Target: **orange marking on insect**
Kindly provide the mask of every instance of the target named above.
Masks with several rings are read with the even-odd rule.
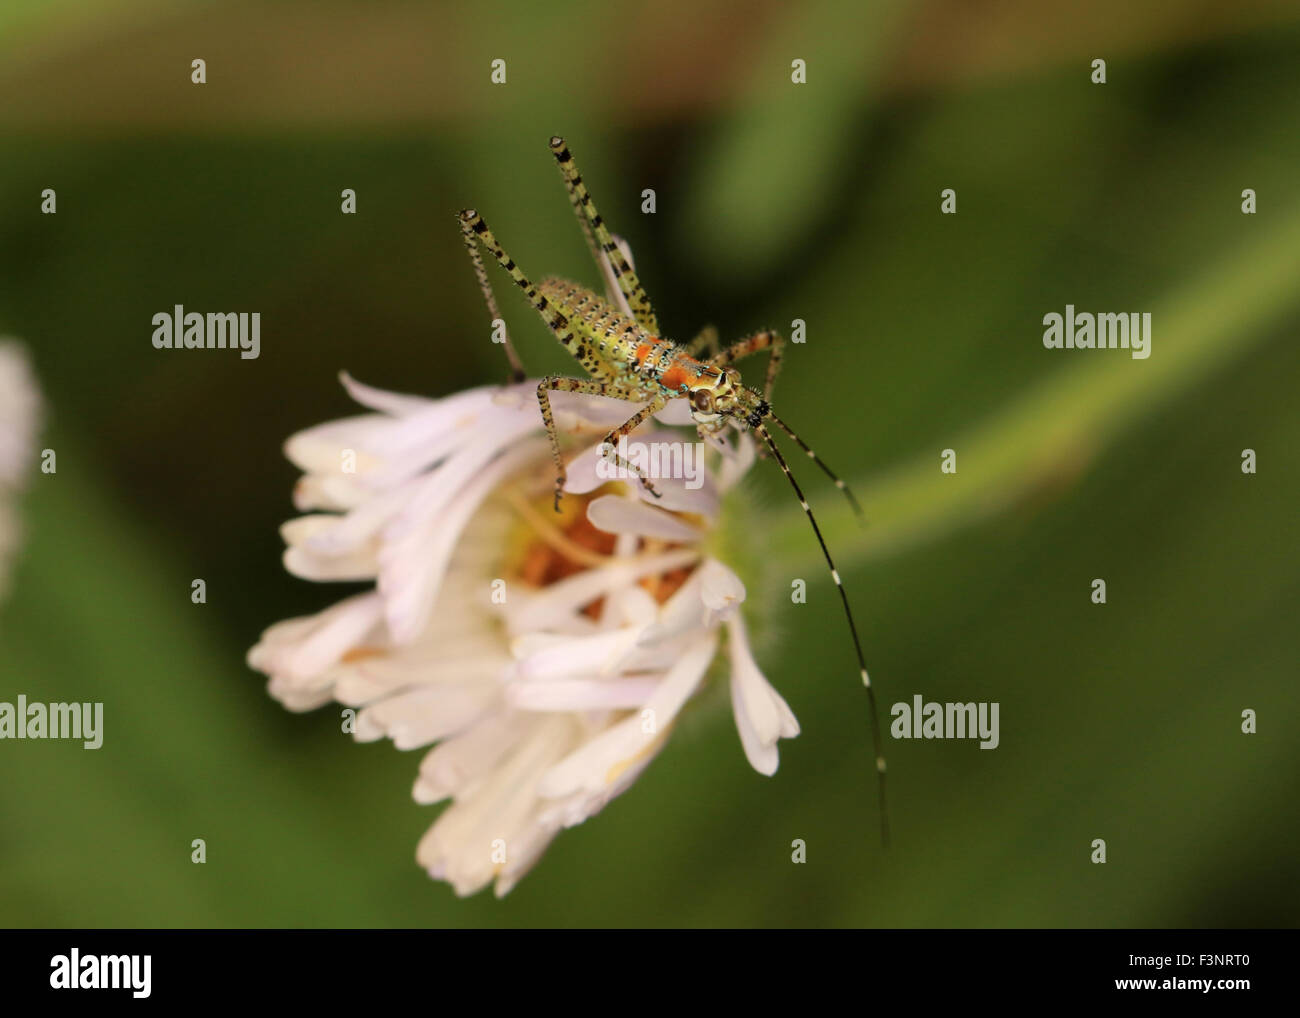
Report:
[[[685,368],[680,363],[674,363],[663,373],[659,380],[661,385],[667,389],[674,391],[680,388],[686,381],[688,376]]]
[[[652,348],[651,344],[643,343],[636,347],[635,358],[638,363],[642,363],[649,354]]]

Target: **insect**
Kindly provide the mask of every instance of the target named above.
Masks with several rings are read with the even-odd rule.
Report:
[[[849,489],[772,409],[771,392],[782,362],[786,340],[773,330],[761,330],[720,349],[716,330],[707,327],[688,345],[679,345],[662,336],[654,310],[630,262],[629,253],[609,231],[594,204],[564,139],[552,136],[549,146],[562,174],[568,195],[597,265],[605,274],[612,302],[575,283],[548,276],[535,285],[505,251],[481,215],[472,208],[458,214],[463,239],[494,324],[503,321],[478,248],[481,244],[519,287],[561,345],[572,354],[591,376],[583,379],[551,375],[542,379],[536,391],[556,467],[555,507],[558,512],[566,474],[549,393],[559,391],[612,397],[642,406],[604,439],[606,449],[617,450],[619,440],[676,399],[686,399],[701,441],[716,437],[729,426],[752,432],[783,471],[811,525],[841,599],[854,644],[860,675],[868,693],[876,760],[882,843],[888,843],[884,760],[876,699],[845,589],[809,503],[770,432],[769,422],[787,435],[843,491],[859,516],[862,510]],[[745,385],[732,363],[765,350],[770,354],[762,393]],[[652,496],[660,495],[642,469],[611,450],[610,458],[633,473]],[[514,382],[522,382],[527,377],[507,334],[504,343]]]

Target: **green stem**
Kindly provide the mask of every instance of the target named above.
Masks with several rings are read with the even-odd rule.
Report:
[[[1280,314],[1293,307],[1300,292],[1300,213],[1298,209],[1262,235],[1235,251],[1152,308],[1152,350],[1148,360],[1133,359],[1128,351],[1050,351],[1041,348],[1037,330],[1025,334],[1024,344],[1062,362],[1061,371],[948,443],[957,455],[957,473],[941,473],[939,448],[879,475],[855,482],[869,521],[864,528],[844,504],[819,510],[819,521],[842,566],[893,553],[985,518],[1040,490],[1069,483],[1136,419],[1185,392],[1263,339]],[[782,566],[800,566],[819,556],[798,508],[776,513],[765,523]]]

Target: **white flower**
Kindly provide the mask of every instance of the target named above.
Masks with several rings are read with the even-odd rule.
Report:
[[[561,515],[552,510],[554,467],[535,398],[536,383],[478,389],[435,400],[384,393],[342,377],[353,398],[375,412],[311,428],[289,439],[285,452],[305,473],[294,494],[302,516],[284,525],[286,568],[307,580],[375,580],[375,589],[345,599],[318,614],[270,627],[248,655],[249,665],[269,675],[269,692],[292,710],[308,710],[332,700],[357,708],[356,739],[390,738],[400,749],[428,746],[412,794],[422,804],[452,799],[417,847],[419,864],[466,895],[494,882],[497,895],[508,893],[561,829],[582,822],[631,785],[663,746],[682,708],[701,687],[726,629],[734,714],[744,752],[757,771],[770,775],[778,768],[777,740],[799,734],[795,717],[755,664],[740,610],[745,585],[706,546],[724,492],[742,477],[755,457],[747,435],[719,449],[695,490],[680,479],[654,478],[658,499],[634,483],[606,481],[598,467],[598,440],[635,410],[621,400],[557,393],[551,398],[561,432],[588,435],[592,446],[570,460]],[[638,442],[695,440],[662,428],[691,420],[678,400]]]
[[[0,338],[0,594],[4,594],[7,584],[11,557],[19,541],[20,532],[14,504],[16,496],[24,487],[35,451],[35,439],[40,411],[40,396],[25,353],[15,341]]]

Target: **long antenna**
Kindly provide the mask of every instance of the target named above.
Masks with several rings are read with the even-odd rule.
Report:
[[[861,519],[865,516],[862,508],[856,497],[846,483],[831,470],[805,442],[786,424],[772,413],[770,407],[766,416],[776,423],[807,455],[846,496],[856,516]]]
[[[889,847],[889,829],[886,792],[886,768],[876,696],[869,677],[859,636],[845,590],[826,543],[806,498],[770,433],[761,423],[752,428],[763,440],[790,483],[812,527],[839,593],[851,633],[863,683],[868,695],[878,778],[878,792],[882,846]],[[781,425],[792,437],[796,437],[785,426]],[[800,442],[801,447],[808,448]]]

